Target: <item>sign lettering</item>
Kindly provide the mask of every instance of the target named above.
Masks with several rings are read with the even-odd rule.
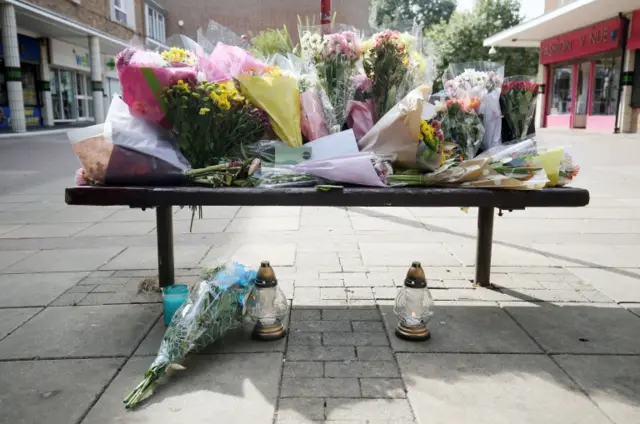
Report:
[[[622,27],[622,21],[619,17],[585,28],[543,41],[541,47],[540,64],[556,63],[575,59],[615,49],[620,47],[621,37],[618,36]]]

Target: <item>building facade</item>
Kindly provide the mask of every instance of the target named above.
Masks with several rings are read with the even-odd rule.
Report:
[[[179,1],[167,1],[166,6],[168,13],[167,29],[169,34],[176,34],[181,33],[195,39],[197,29],[206,28],[210,20],[214,20],[240,35],[245,34],[256,33],[268,28],[281,28],[286,25],[293,39],[297,39],[297,33],[298,15],[302,18],[316,16],[316,24],[319,24],[320,0],[236,0],[232,2],[221,0],[183,0]],[[365,29],[369,27],[368,21],[371,4],[371,0],[332,0],[332,10],[337,14],[336,21],[340,23],[352,25],[358,28]]]
[[[640,32],[640,3],[636,0],[546,0],[544,15],[497,34],[485,40],[485,46],[502,47],[540,47],[540,55],[538,77],[541,87],[536,113],[537,127],[585,129],[606,132],[638,132],[640,109]]]
[[[150,47],[164,47],[166,10],[160,0],[0,0],[0,27],[2,35],[0,42],[0,130],[19,132],[56,126],[103,122],[111,100],[121,89],[115,69],[115,56],[123,49],[132,44]]]

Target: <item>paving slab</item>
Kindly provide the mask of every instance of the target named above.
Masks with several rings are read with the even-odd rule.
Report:
[[[446,266],[448,265],[459,266],[460,262],[446,249],[442,243],[360,243],[360,248],[365,265],[374,266],[403,266],[410,267],[412,261],[420,261],[425,266]]]
[[[0,340],[1,340],[41,310],[41,308],[12,308],[8,309],[0,309]]]
[[[245,218],[234,218],[230,225],[226,228],[225,232],[234,233],[264,233],[288,231],[295,231],[299,229],[299,218],[297,217],[267,217]]]
[[[158,262],[156,247],[129,247],[117,256],[100,268],[103,270],[121,270],[144,269],[157,269]],[[176,268],[195,268],[210,248],[210,245],[180,245],[175,247],[174,252],[174,264]]]
[[[156,214],[153,209],[149,209],[145,210],[129,208],[123,208],[108,216],[105,220],[105,222],[123,222],[140,221],[144,221],[155,222]]]
[[[640,356],[556,355],[552,358],[572,377],[583,390],[587,392],[592,401],[617,424],[640,422],[640,378],[638,374],[640,369]]]
[[[557,265],[569,267],[588,267],[592,268],[605,267],[640,267],[640,259],[636,253],[636,249],[630,248],[626,245],[608,245],[604,250],[600,244],[582,243],[584,244],[540,244],[534,245],[536,249],[547,252],[553,258]],[[628,231],[632,228],[640,228],[637,221],[632,221],[631,225],[626,227]]]
[[[84,273],[46,273],[24,274],[0,274],[0,294],[0,307],[41,306],[46,306],[57,298],[67,290],[71,288],[88,275],[85,271]]]
[[[83,422],[83,424],[132,424],[153,423],[174,424],[197,423],[236,423],[269,424],[273,423],[282,365],[282,353],[262,353],[256,354],[215,355],[193,356],[187,359],[185,365],[187,369],[173,376],[166,385],[161,386],[141,407],[133,411],[125,411],[121,400],[140,382],[149,364],[148,358],[132,358],[113,381]]]
[[[76,423],[95,400],[99,394],[117,372],[124,359],[85,359],[30,361],[0,362],[0,397],[2,404],[0,411],[0,421],[4,423],[46,424],[63,424]]]
[[[15,264],[31,255],[32,255],[38,252],[34,250],[13,250],[11,251],[0,251],[0,272],[5,272],[6,269],[12,265]]]
[[[568,270],[579,277],[594,288],[617,302],[640,302],[640,269],[636,268],[619,269],[613,268],[606,268],[602,269],[594,268],[585,268],[573,267]]]
[[[206,266],[221,259],[234,260],[248,265],[258,267],[263,260],[268,260],[272,266],[293,266],[295,261],[296,249],[295,243],[248,243],[229,248],[216,246],[212,248],[200,263],[202,266]],[[283,276],[278,274],[276,270],[276,276],[283,279]]]
[[[4,270],[4,272],[20,273],[37,272],[49,272],[92,271],[103,265],[122,251],[122,247],[105,247],[103,248],[70,249],[42,250],[34,254]]]
[[[193,234],[216,233],[222,233],[232,220],[228,218],[212,219],[201,219],[195,218],[192,226],[190,220],[175,220],[173,223],[173,228],[174,234]]]
[[[231,219],[236,215],[241,208],[238,206],[203,206],[203,219],[220,219],[218,218]],[[190,208],[186,207],[182,208],[178,207],[174,207],[175,212],[174,215],[174,220],[191,220],[192,216],[192,212]],[[195,219],[198,220],[198,213],[196,213]]]
[[[284,352],[286,341],[285,339],[271,342],[262,342],[251,340],[251,331],[253,327],[250,323],[242,328],[227,332],[224,337],[214,344],[200,353],[205,354],[230,353],[249,353],[272,352]],[[134,356],[156,356],[166,329],[163,319],[160,319],[154,326],[135,352]]]
[[[407,395],[419,422],[433,424],[466,424],[470,422],[481,424],[510,424],[514,423],[533,424],[598,424],[609,423],[608,419],[549,357],[542,355],[503,355],[441,354],[397,354],[398,360],[403,378],[407,388]]]
[[[43,238],[70,237],[86,229],[92,225],[91,223],[59,223],[57,224],[30,224],[24,225],[12,231],[0,235],[0,238],[16,239],[27,238]]]
[[[505,304],[504,309],[548,352],[552,353],[625,354],[640,354],[640,319],[625,309],[614,304],[568,304],[546,303],[537,305],[521,303]]]
[[[554,261],[541,253],[542,251],[532,251],[526,246],[507,246],[494,243],[492,250],[492,266],[551,266],[555,265]],[[465,266],[472,266],[475,264],[476,248],[476,243],[445,243],[446,248]]]
[[[0,343],[0,359],[14,359],[88,357],[127,356],[132,354],[135,349],[160,315],[161,309],[160,305],[112,305],[108,306],[52,307],[46,309],[10,335]]]
[[[42,222],[51,223],[92,223],[99,222],[118,211],[120,207],[103,207],[81,206],[74,206],[72,207],[68,207],[61,211],[49,215],[41,220]]]
[[[293,217],[298,217],[301,213],[302,207],[296,206],[245,206],[240,208],[236,216],[238,218],[248,218]]]
[[[413,419],[413,415],[409,402],[405,399],[351,399],[343,398],[341,399],[327,399],[325,410],[325,414],[328,421],[335,420],[355,421],[366,422],[370,420],[390,421],[395,422],[409,421]]]
[[[155,222],[99,222],[75,234],[76,237],[90,237],[113,236],[119,236],[142,235],[150,233],[155,227]]]
[[[404,341],[394,336],[397,320],[390,305],[380,306],[392,348],[396,352],[464,352],[487,353],[493,352],[516,353],[536,353],[541,351],[534,342],[499,306],[494,304],[470,302],[465,303],[455,302],[439,302],[434,309],[434,315],[428,324],[431,334],[431,339],[423,343],[416,343]]]

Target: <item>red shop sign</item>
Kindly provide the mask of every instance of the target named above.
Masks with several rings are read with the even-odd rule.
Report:
[[[630,35],[627,44],[627,49],[632,50],[640,49],[640,10],[638,10],[633,13],[632,18]]]
[[[540,64],[546,64],[555,63],[580,58],[615,49],[620,47],[622,38],[622,29],[623,27],[621,18],[615,18],[610,20],[603,22],[546,40],[541,43],[540,58]]]

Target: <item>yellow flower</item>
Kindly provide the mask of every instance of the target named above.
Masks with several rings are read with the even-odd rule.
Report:
[[[200,97],[201,96],[197,93],[192,93],[192,96],[195,98],[199,99]]]
[[[435,132],[434,128],[425,121],[422,121],[420,126],[421,138],[423,141],[425,140],[434,138]]]
[[[210,110],[209,108],[204,107],[199,110],[199,115],[204,115],[211,111]]]
[[[182,63],[190,65],[194,65],[192,57],[186,50],[176,47],[172,47],[170,50],[162,52],[162,55],[164,59],[171,63],[176,63],[174,62]]]

